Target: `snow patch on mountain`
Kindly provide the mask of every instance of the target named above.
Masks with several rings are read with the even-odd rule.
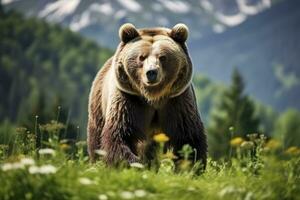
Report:
[[[94,3],[90,5],[89,9],[96,12],[99,12],[103,14],[108,16],[113,14],[114,10],[111,4],[109,3],[97,4],[99,3]]]
[[[141,11],[142,7],[137,1],[133,0],[118,0],[118,1],[122,6],[128,10],[133,12],[137,12]]]
[[[12,3],[16,1],[20,1],[18,0],[3,0],[0,2],[4,5]]]
[[[73,1],[67,0],[60,0],[52,3],[48,3],[44,8],[38,15],[39,17],[46,18],[49,20],[59,22],[63,21],[65,17],[73,13],[79,4],[80,2],[80,0],[71,0]]]
[[[207,0],[201,0],[200,3],[200,4],[205,10],[210,12],[213,11],[214,8],[212,4]]]
[[[245,14],[250,15],[255,15],[264,10],[270,7],[271,5],[271,0],[264,0],[257,3],[253,5],[248,5],[247,0],[237,0],[237,4],[239,8],[240,11]]]
[[[271,0],[226,0],[226,3],[219,0],[155,0],[151,1],[147,0],[90,0],[88,1],[76,0],[2,0],[9,7],[18,9],[30,16],[37,16],[51,22],[59,23],[69,27],[74,31],[79,31],[88,32],[89,36],[106,45],[111,45],[106,40],[101,38],[100,35],[105,33],[109,39],[109,32],[116,32],[118,27],[125,22],[130,22],[142,27],[153,26],[164,26],[168,27],[180,22],[186,23],[191,29],[191,39],[196,39],[212,32],[221,33],[229,27],[238,25],[246,20],[248,16],[257,14],[271,6]],[[31,5],[37,9],[27,10]],[[101,27],[107,27],[105,32]]]
[[[175,13],[186,13],[190,11],[190,5],[185,2],[181,1],[177,1],[177,0],[176,1],[166,0],[159,0],[160,3],[166,8],[171,11]]]
[[[91,24],[91,20],[90,11],[86,11],[82,13],[83,14],[77,15],[75,16],[69,26],[71,30],[76,31],[78,31]]]
[[[240,24],[246,20],[247,16],[243,13],[238,13],[234,15],[225,15],[219,12],[217,12],[216,15],[215,15],[218,20],[222,23],[226,25],[231,27]]]

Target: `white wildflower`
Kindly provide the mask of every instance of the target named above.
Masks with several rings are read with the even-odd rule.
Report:
[[[108,200],[108,199],[107,195],[103,194],[100,194],[98,197],[99,200]]]
[[[24,165],[18,162],[14,163],[4,163],[1,167],[2,171],[7,171],[11,170],[20,169],[24,168]]]
[[[136,163],[132,163],[131,162],[130,167],[136,168],[140,168],[140,169],[144,168],[144,165],[140,163],[134,162]]]
[[[28,170],[29,170],[29,173],[34,174],[52,174],[56,173],[57,169],[57,168],[52,165],[43,165],[39,167],[37,166],[30,166]]]
[[[52,165],[44,165],[40,167],[40,173],[43,174],[51,174],[56,173],[57,169],[57,168]]]
[[[37,152],[41,155],[45,155],[48,154],[49,155],[53,155],[54,157],[55,153],[55,150],[54,150],[50,148],[43,148],[45,149],[41,149]]]
[[[95,153],[101,156],[106,156],[107,154],[107,152],[103,150],[97,149],[99,150],[95,150]]]
[[[20,161],[20,163],[24,165],[24,166],[28,166],[36,164],[35,163],[35,161],[31,158],[22,158]]]
[[[145,190],[139,189],[140,190],[135,190],[134,193],[136,197],[141,197],[139,198],[144,197],[145,197],[147,193]]]
[[[134,198],[134,194],[132,192],[128,191],[124,191],[120,193],[120,197],[124,199],[130,199]]]
[[[7,171],[12,169],[12,164],[10,163],[4,163],[1,167],[2,171]]]
[[[28,170],[30,174],[38,174],[39,172],[39,167],[35,166],[30,166]]]
[[[94,181],[90,180],[91,179],[84,177],[83,177],[79,178],[79,180],[80,184],[85,185],[90,185],[94,183]]]

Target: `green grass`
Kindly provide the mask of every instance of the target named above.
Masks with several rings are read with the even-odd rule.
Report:
[[[199,175],[194,174],[193,166],[184,166],[180,165],[174,173],[174,164],[170,158],[164,158],[160,153],[157,167],[151,169],[132,167],[123,167],[115,168],[105,166],[101,161],[91,164],[86,155],[84,142],[78,142],[74,145],[66,144],[57,137],[59,130],[49,135],[42,145],[43,150],[37,150],[35,146],[29,144],[34,142],[33,134],[25,130],[19,131],[14,140],[14,144],[10,146],[4,145],[0,146],[0,200],[17,199],[56,199],[60,200],[67,199],[98,199],[102,200],[109,199],[159,199],[182,200],[189,199],[193,200],[206,199],[241,199],[245,200],[258,199],[300,199],[300,164],[299,151],[289,151],[289,155],[278,150],[274,151],[267,151],[262,139],[258,139],[252,149],[232,149],[232,157],[225,161],[216,162],[209,159],[206,171]],[[46,126],[41,128],[52,130],[56,127],[60,130],[63,126],[52,123],[52,127]],[[11,146],[15,149],[10,151]]]

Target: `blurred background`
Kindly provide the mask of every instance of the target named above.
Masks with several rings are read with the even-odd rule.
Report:
[[[68,137],[86,138],[87,109],[88,95],[92,80],[105,61],[111,56],[119,43],[118,28],[125,22],[133,23],[137,28],[162,26],[171,27],[180,22],[187,24],[190,30],[188,42],[189,51],[193,61],[195,72],[194,76],[198,105],[208,133],[210,153],[213,157],[221,157],[228,148],[228,140],[235,136],[245,137],[252,133],[261,133],[273,138],[284,147],[300,146],[300,39],[300,1],[294,0],[157,0],[150,1],[142,0],[2,0],[0,6],[0,144],[9,140],[17,127],[21,126],[32,131],[38,129],[39,125],[51,122],[51,120],[58,121],[66,125],[65,132]]]

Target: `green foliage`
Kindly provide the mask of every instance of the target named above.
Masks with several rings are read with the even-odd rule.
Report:
[[[48,24],[40,20],[31,18],[27,19],[17,13],[12,11],[8,12],[1,12],[0,25],[0,97],[0,122],[7,118],[11,121],[25,125],[31,128],[34,126],[34,118],[38,114],[40,123],[44,123],[52,119],[56,119],[58,106],[62,106],[61,113],[61,119],[65,121],[70,118],[77,124],[84,127],[86,123],[87,113],[87,99],[90,85],[93,78],[101,65],[111,56],[111,52],[69,30],[60,28],[58,25]]]
[[[7,120],[5,120],[0,126],[0,144],[8,144],[13,140],[16,130],[15,131],[15,126]]]
[[[217,162],[209,159],[206,171],[199,176],[194,173],[193,167],[182,168],[175,172],[173,158],[164,158],[164,155],[156,155],[160,158],[158,166],[148,168],[141,164],[135,162],[129,167],[121,167],[117,168],[107,167],[100,160],[92,164],[88,162],[86,154],[82,153],[85,148],[85,142],[80,141],[74,144],[65,145],[63,140],[57,139],[58,130],[63,129],[65,125],[54,122],[41,126],[42,130],[48,132],[51,136],[46,140],[48,146],[41,149],[34,148],[29,151],[22,149],[17,153],[10,156],[6,154],[0,158],[0,178],[1,182],[0,193],[0,199],[6,200],[15,199],[72,199],[76,200],[83,199],[172,199],[177,200],[188,199],[192,200],[203,199],[299,199],[300,193],[300,148],[297,155],[286,156],[284,160],[276,155],[265,151],[264,137],[251,136],[251,141],[257,145],[243,149],[239,155],[231,157],[229,162]],[[16,146],[34,146],[36,140],[26,141],[21,139],[16,141]],[[188,157],[192,150],[186,145],[181,152]],[[78,148],[73,149],[74,157],[70,157],[70,152],[66,151],[74,145]],[[160,136],[156,142],[163,143]],[[186,163],[180,162],[181,167]],[[254,149],[256,157],[252,154]]]
[[[258,119],[259,118],[260,123],[259,126],[259,130],[263,133],[268,136],[272,136],[273,134],[275,124],[277,117],[281,114],[277,112],[270,106],[264,105],[258,102],[254,102],[255,104],[255,115]]]
[[[233,135],[238,136],[246,136],[246,134],[257,132],[259,124],[259,119],[255,117],[254,113],[255,111],[254,103],[252,101],[248,96],[244,94],[244,84],[241,76],[237,70],[235,70],[232,76],[232,81],[231,85],[224,93],[220,98],[219,103],[212,112],[211,120],[209,123],[208,132],[209,146],[209,150],[214,159],[225,155],[229,148],[229,144],[228,142],[232,137]],[[234,127],[229,130],[230,127]]]
[[[209,120],[209,114],[212,109],[216,104],[225,89],[223,85],[213,82],[205,76],[199,73],[195,74],[194,73],[193,82],[194,87],[198,106],[204,121],[206,124]]]
[[[285,112],[277,119],[274,132],[274,136],[279,140],[283,142],[282,143],[287,149],[287,147],[296,146],[300,147],[300,112],[292,109],[290,109]]]

